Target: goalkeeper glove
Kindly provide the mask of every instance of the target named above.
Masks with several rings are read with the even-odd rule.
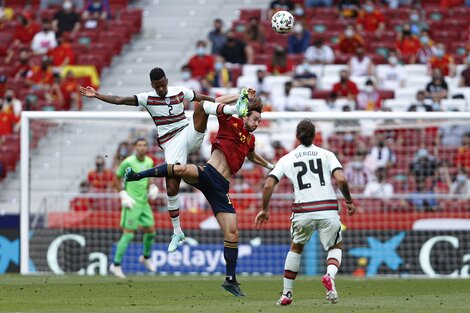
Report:
[[[147,195],[151,200],[155,200],[157,198],[159,191],[159,189],[157,185],[151,184],[149,187],[148,193]]]
[[[132,209],[133,208],[135,204],[135,200],[131,197],[128,194],[125,190],[121,190],[119,194],[120,194],[121,202],[122,207],[126,207],[130,209]]]

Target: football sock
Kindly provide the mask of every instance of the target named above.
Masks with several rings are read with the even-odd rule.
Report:
[[[154,243],[155,235],[155,233],[153,232],[151,233],[144,233],[143,238],[143,254],[144,258],[148,259],[150,256],[151,251],[153,243]]]
[[[137,174],[139,179],[149,177],[173,177],[173,170],[174,164],[169,164],[165,163],[156,167],[136,173]]]
[[[291,251],[289,251],[286,257],[285,264],[283,284],[284,286],[283,290],[283,294],[285,294],[290,291],[291,293],[293,289],[294,282],[299,271],[301,258],[301,254],[296,253]]]
[[[179,216],[175,217],[172,217],[171,219],[173,226],[173,233],[176,234],[182,234],[183,232],[180,226],[180,220]]]
[[[116,265],[117,266],[121,264],[121,261],[124,254],[129,244],[133,239],[135,234],[131,233],[123,233],[117,245],[117,247],[114,258],[114,265]]]
[[[204,101],[203,107],[206,114],[211,115],[216,115],[227,114],[232,115],[237,113],[236,106],[232,106],[223,104],[206,101]]]
[[[327,273],[331,278],[335,279],[335,277],[337,273],[341,263],[342,254],[342,250],[337,248],[328,251],[327,260],[326,262],[327,266]]]
[[[226,262],[226,280],[230,282],[235,282],[236,280],[236,267],[238,255],[238,243],[236,242],[232,242],[224,240],[224,258]]]
[[[179,210],[179,208],[178,195],[170,196],[167,195],[168,204],[168,208],[170,215],[173,227],[173,230],[174,234],[182,234],[183,232],[180,225]]]

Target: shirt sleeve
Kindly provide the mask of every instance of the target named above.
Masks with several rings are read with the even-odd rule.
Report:
[[[330,152],[327,156],[328,164],[330,171],[331,175],[336,169],[341,169],[343,168],[341,164],[334,153]]]
[[[150,93],[146,92],[144,93],[135,94],[134,97],[136,98],[138,106],[139,105],[145,107],[147,106],[147,99]]]
[[[194,91],[189,89],[185,87],[181,87],[181,91],[182,90],[184,95],[184,99],[185,99],[189,101],[193,101],[195,97],[195,93]]]
[[[269,176],[271,176],[278,180],[279,182],[285,174],[285,157],[282,157],[277,163],[274,168],[269,174]]]
[[[125,169],[130,166],[126,159],[125,160],[121,162],[117,170],[116,171],[116,175],[119,177],[123,177],[125,172]]]

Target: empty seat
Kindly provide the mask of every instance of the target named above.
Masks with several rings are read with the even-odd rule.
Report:
[[[441,106],[442,110],[447,111],[461,111],[459,112],[467,111],[467,103],[465,99],[442,99],[441,102]]]

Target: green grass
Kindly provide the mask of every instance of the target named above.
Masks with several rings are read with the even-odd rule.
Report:
[[[319,277],[312,278],[300,277],[296,280],[293,303],[290,307],[279,308],[274,305],[282,288],[282,277],[240,277],[241,287],[249,296],[244,298],[237,298],[219,288],[223,277],[179,276],[135,276],[126,281],[108,277],[54,276],[31,276],[5,275],[0,277],[0,312],[97,312],[101,313],[114,312],[203,312],[207,313],[244,312],[279,312],[283,310],[290,312],[411,312],[415,313],[424,312],[470,312],[470,281],[463,279],[391,279],[387,278],[359,279],[341,276],[337,280],[337,287],[340,297],[339,304],[333,305],[324,300],[324,290]]]

